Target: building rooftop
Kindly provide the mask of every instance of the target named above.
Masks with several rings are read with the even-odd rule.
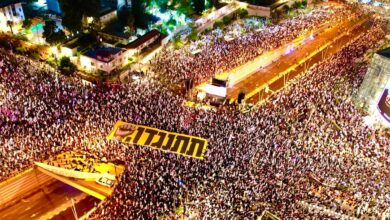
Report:
[[[144,35],[135,40],[126,46],[128,50],[129,49],[135,49],[139,47],[141,45],[153,38],[157,36],[158,37],[162,36],[161,35],[161,34],[158,30],[154,29]]]
[[[97,47],[94,49],[89,51],[84,55],[90,57],[103,62],[110,62],[113,58],[113,56],[121,52],[122,50],[121,48],[107,47]]]
[[[124,33],[124,28],[123,24],[122,24],[117,20],[110,23],[110,24],[101,31],[99,32],[106,34],[121,38],[125,40],[127,40],[133,35],[126,33]]]
[[[390,58],[390,47],[387,48],[379,51],[376,53],[385,57]]]
[[[109,7],[103,7],[105,8],[101,8],[99,11],[99,15],[98,13],[99,17],[101,17],[114,11],[116,11],[116,9],[113,9]]]
[[[25,2],[22,0],[0,0],[0,8],[13,4],[18,3]]]

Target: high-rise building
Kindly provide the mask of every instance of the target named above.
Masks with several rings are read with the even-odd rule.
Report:
[[[22,6],[21,1],[15,0],[1,0],[0,3],[0,31],[7,32],[15,31],[12,29],[15,25],[19,24],[25,20],[25,18]]]

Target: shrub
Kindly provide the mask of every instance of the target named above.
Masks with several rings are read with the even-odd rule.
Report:
[[[31,28],[32,24],[32,23],[31,19],[28,18],[24,20],[22,26],[24,29],[29,30]]]
[[[26,53],[26,49],[23,47],[18,47],[15,49],[16,53],[23,54],[24,54]]]
[[[39,60],[40,58],[40,57],[39,53],[32,53],[31,52],[30,57],[35,60]]]
[[[24,35],[16,35],[15,38],[22,41],[28,41],[27,37]]]
[[[198,33],[194,28],[190,34],[189,33],[188,39],[191,41],[196,41],[198,38]]]
[[[76,66],[72,63],[71,62],[69,57],[61,57],[60,61],[59,62],[59,67],[62,73],[64,73],[66,75],[70,75],[76,70]]]
[[[215,20],[214,27],[214,28],[218,28],[223,29],[224,27],[224,22],[221,20],[217,20],[216,22]]]
[[[266,21],[266,25],[268,26],[272,25],[272,23],[271,19],[267,18]]]
[[[228,16],[224,16],[223,18],[223,22],[226,26],[227,25],[232,21],[232,17]]]
[[[302,3],[302,5],[305,9],[307,6],[307,0],[303,0]]]
[[[50,58],[45,61],[48,65],[49,65],[53,67],[56,67],[57,65],[55,59]]]
[[[176,41],[178,42],[174,42],[173,45],[174,49],[177,49],[175,50],[180,49],[185,45],[181,42],[181,41]]]
[[[242,8],[240,8],[237,13],[240,18],[244,18],[248,16],[248,11],[246,9]]]
[[[211,32],[213,30],[210,28],[206,28],[204,32],[206,34]]]
[[[299,8],[301,3],[297,1],[296,1],[292,4],[292,8],[297,9]]]
[[[287,12],[291,9],[290,8],[286,3],[282,8],[285,13],[289,13]]]
[[[175,35],[172,39],[173,44],[174,43],[180,41],[181,40],[180,35],[176,34],[178,35]]]

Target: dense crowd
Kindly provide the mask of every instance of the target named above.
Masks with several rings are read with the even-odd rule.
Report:
[[[169,47],[163,49],[152,62],[152,71],[159,73],[163,73],[168,82],[177,83],[188,79],[192,79],[195,85],[208,80],[216,74],[226,71],[252,60],[266,51],[271,50],[292,41],[302,34],[309,35],[311,31],[317,31],[323,27],[339,22],[355,18],[361,15],[360,11],[352,12],[351,8],[344,6],[328,6],[319,7],[308,13],[300,15],[277,24],[268,26],[259,32],[257,28],[252,28],[244,29],[245,34],[241,35],[232,33],[231,29],[238,24],[234,23],[226,28],[225,33],[218,31],[213,31],[200,37],[198,41],[191,43],[179,50]],[[259,23],[257,27],[263,27]]]
[[[197,219],[235,219],[254,218],[266,209],[285,219],[312,217],[333,217],[319,211],[315,214],[301,205],[302,201],[351,215],[379,216],[390,204],[389,198],[388,173],[390,137],[388,133],[365,126],[362,119],[363,115],[352,104],[351,95],[362,82],[368,63],[354,63],[369,49],[375,47],[377,41],[385,36],[378,20],[368,31],[358,36],[337,54],[315,67],[258,109],[244,114],[234,107],[222,107],[216,112],[184,107],[182,97],[172,92],[159,81],[159,77],[146,75],[140,81],[124,84],[120,87],[83,85],[80,80],[59,76],[51,67],[5,51],[0,52],[0,181],[10,177],[31,166],[33,161],[41,161],[63,152],[73,150],[84,151],[111,161],[126,161],[126,166],[113,194],[93,214],[101,219],[153,219],[166,214],[171,214],[176,207],[184,206],[186,215],[195,215]],[[207,138],[209,143],[203,161],[138,146],[132,146],[115,141],[109,141],[105,138],[117,120],[140,124],[175,132]],[[310,22],[303,24],[306,28],[331,17],[327,11],[317,11]],[[294,19],[290,25],[300,26],[301,21]],[[340,14],[347,12],[336,10]],[[172,75],[174,81],[178,75]],[[346,202],[349,208],[343,207]]]

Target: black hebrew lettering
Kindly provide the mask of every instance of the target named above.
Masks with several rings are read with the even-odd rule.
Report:
[[[197,145],[200,146],[201,146],[202,143],[200,142],[203,141],[195,138],[192,138],[191,140],[191,144],[189,148],[186,153],[186,155],[193,156],[195,150]]]
[[[142,135],[143,131],[144,133],[145,128],[141,127],[138,127],[137,129],[137,133],[133,141],[134,144],[137,144],[139,140]]]
[[[168,141],[166,145],[161,148],[164,150],[168,150],[170,149],[175,138],[175,134],[169,134],[168,137]]]
[[[176,152],[178,152],[178,150],[182,142],[183,142],[182,147],[180,151],[180,153],[185,153],[186,150],[189,143],[190,138],[185,136],[177,136],[176,139],[174,146],[171,149],[171,151]]]
[[[192,137],[190,149],[185,153],[190,156],[195,156],[193,155],[197,145],[197,148],[198,146],[195,157],[201,157],[205,146],[205,140],[193,138]]]
[[[145,131],[147,133],[149,133],[148,137],[145,143],[145,145],[150,145],[150,144],[152,141],[154,137],[158,132],[158,131],[151,129],[147,128]]]
[[[151,144],[152,147],[161,148],[164,141],[167,133],[160,131],[158,134],[160,137],[158,141],[156,142]]]
[[[127,143],[131,143],[131,136],[126,136],[122,141],[122,142]]]

